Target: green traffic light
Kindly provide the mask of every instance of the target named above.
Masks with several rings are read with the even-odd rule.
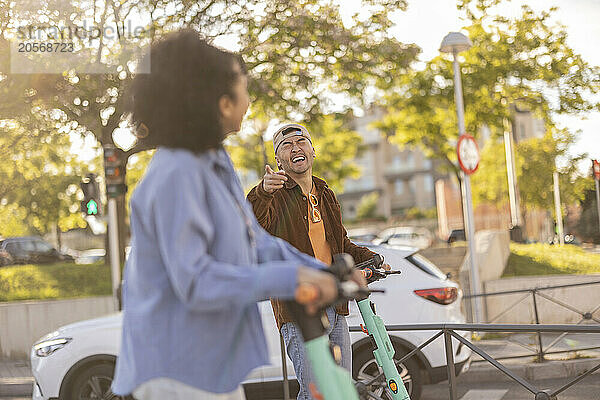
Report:
[[[94,199],[90,199],[86,205],[87,207],[87,214],[90,215],[97,215],[98,213],[98,207],[97,203]]]

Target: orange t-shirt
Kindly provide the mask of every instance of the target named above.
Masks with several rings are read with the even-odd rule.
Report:
[[[306,196],[308,200],[308,212],[309,230],[308,228],[309,237],[314,253],[314,257],[327,265],[331,265],[332,261],[331,247],[326,240],[324,224],[322,219],[318,222],[313,222],[312,217],[312,207],[309,196]],[[316,194],[313,187],[311,193]],[[319,205],[316,206],[320,213]]]

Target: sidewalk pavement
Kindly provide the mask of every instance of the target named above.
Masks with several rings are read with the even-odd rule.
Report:
[[[33,388],[34,380],[32,376],[30,364],[28,360],[19,361],[5,360],[0,360],[0,398],[4,397],[23,396],[31,396]]]
[[[544,354],[545,362],[536,362],[536,354],[538,346],[538,334],[516,334],[509,337],[475,341],[472,343],[502,364],[512,372],[528,381],[562,378],[573,378],[595,367],[600,364],[600,349],[584,350],[573,350],[594,347],[600,347],[600,334],[571,334],[564,336],[557,334],[546,334],[542,335],[543,352],[570,351],[566,353]],[[471,358],[472,362],[468,371],[458,377],[459,382],[469,383],[507,381],[512,380],[509,377],[474,352]],[[528,357],[512,359],[502,359],[503,357],[523,355]]]
[[[547,361],[541,363],[535,362],[534,350],[524,348],[537,345],[537,335],[520,334],[507,338],[474,341],[475,345],[494,358],[499,358],[519,354],[531,354],[531,356],[517,359],[498,360],[499,362],[517,375],[529,381],[562,378],[574,378],[600,364],[600,349],[581,351],[571,351],[570,353],[550,354],[546,356]],[[0,397],[31,396],[34,381],[31,372],[29,360],[20,361],[0,360]],[[458,382],[469,383],[480,383],[506,381],[510,378],[474,353],[469,370],[458,377]],[[600,334],[571,334],[559,340],[549,351],[566,350],[589,347],[600,346]],[[544,335],[542,339],[544,347],[548,347],[558,336]]]

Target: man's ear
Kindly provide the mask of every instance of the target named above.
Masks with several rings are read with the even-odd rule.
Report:
[[[278,168],[280,171],[282,168],[282,167],[279,160],[277,156],[275,156],[275,160]]]

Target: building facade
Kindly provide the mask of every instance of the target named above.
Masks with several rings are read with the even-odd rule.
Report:
[[[337,195],[345,218],[352,219],[356,217],[358,207],[364,195],[376,192],[379,196],[377,207],[377,214],[388,218],[396,215],[400,215],[406,210],[412,208],[428,209],[436,207],[435,186],[435,181],[441,177],[435,170],[435,164],[420,151],[416,149],[400,149],[397,145],[390,143],[388,139],[383,133],[372,127],[373,123],[382,118],[384,112],[374,109],[364,116],[353,119],[352,128],[362,136],[365,149],[359,158],[353,161],[361,170],[361,176],[357,179],[347,179],[344,183],[344,192]]]

